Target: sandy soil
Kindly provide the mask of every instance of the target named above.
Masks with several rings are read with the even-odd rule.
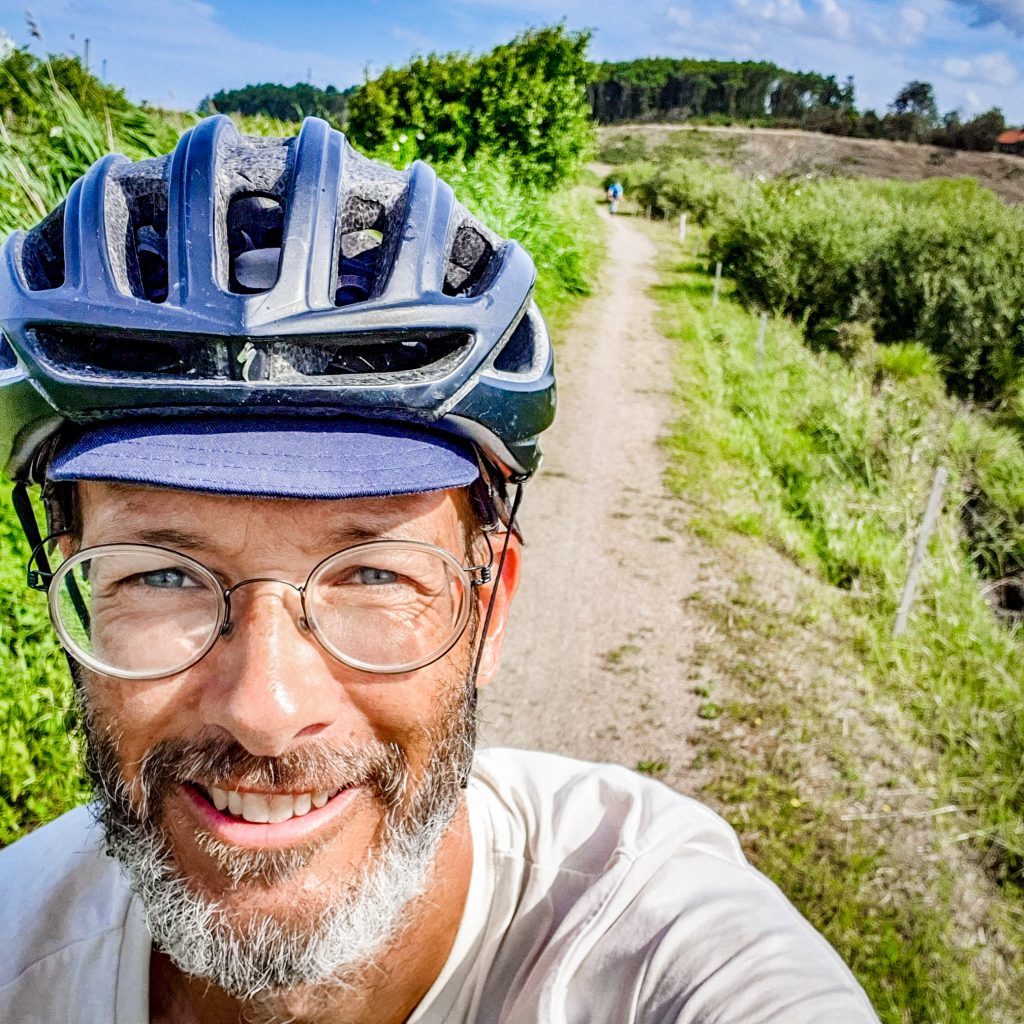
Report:
[[[683,507],[661,483],[665,459],[657,443],[672,413],[671,394],[673,375],[671,345],[653,326],[654,306],[646,291],[655,280],[653,243],[623,216],[608,223],[609,255],[600,279],[601,292],[585,303],[556,351],[559,392],[557,420],[544,441],[545,462],[527,488],[520,517],[527,542],[522,585],[516,600],[500,677],[481,697],[482,743],[522,746],[635,766],[642,760],[667,762],[662,778],[684,787],[698,699],[687,681],[696,625],[686,609],[686,597],[696,588],[699,569],[693,543],[680,528]]]
[[[764,174],[769,177],[809,173],[901,179],[915,181],[936,177],[973,177],[1012,203],[1024,203],[1024,158],[995,153],[968,152],[912,143],[847,138],[797,130],[730,127],[699,127],[697,131],[742,138],[742,142],[735,156],[727,161],[738,170],[749,175]],[[658,124],[612,126],[600,129],[602,140],[622,135],[643,133],[651,147],[665,141],[675,132],[692,130],[689,126]]]

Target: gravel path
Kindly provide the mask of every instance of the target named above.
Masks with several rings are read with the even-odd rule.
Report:
[[[559,393],[558,416],[544,442],[545,460],[537,477],[527,487],[520,517],[526,539],[523,579],[514,607],[499,679],[481,693],[482,743],[533,748],[636,766],[640,761],[665,762],[662,778],[685,789],[697,703],[690,678],[690,657],[698,627],[687,611],[687,597],[697,588],[698,558],[680,523],[685,511],[661,483],[666,458],[657,444],[672,415],[673,367],[671,345],[653,326],[654,305],[646,292],[655,280],[653,243],[625,216],[608,220],[608,259],[600,276],[600,291],[581,308],[556,352]]]

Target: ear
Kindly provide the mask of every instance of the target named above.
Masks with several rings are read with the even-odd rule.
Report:
[[[496,583],[478,589],[478,605],[481,629],[492,593],[494,602],[487,634],[479,640],[483,647],[476,684],[479,689],[492,682],[498,671],[510,606],[519,584],[521,561],[521,541],[513,534],[508,539],[508,546],[500,578]],[[500,558],[500,546],[505,543],[505,536],[501,535],[501,545],[496,545],[495,560],[495,572]]]

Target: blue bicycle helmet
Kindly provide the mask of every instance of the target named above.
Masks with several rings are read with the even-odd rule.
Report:
[[[405,424],[469,441],[499,482],[522,481],[537,468],[539,435],[553,419],[555,395],[551,346],[544,322],[532,298],[535,266],[518,243],[502,240],[467,213],[429,165],[419,162],[403,173],[364,158],[324,121],[308,117],[295,139],[241,137],[229,117],[206,118],[182,136],[172,155],[133,163],[121,156],[105,156],[74,184],[65,202],[31,231],[12,234],[0,252],[0,467],[17,482],[42,483],[46,456],[62,433],[137,419],[344,418]]]

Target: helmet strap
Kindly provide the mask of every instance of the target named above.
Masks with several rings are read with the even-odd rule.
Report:
[[[510,508],[505,533],[497,568],[483,621],[472,672],[469,680],[470,692],[470,710],[475,722],[478,698],[477,680],[489,627],[510,541],[516,529],[516,518],[523,493],[523,484],[516,485],[516,492]],[[462,789],[468,784],[469,767],[461,780]]]
[[[36,559],[39,566],[44,572],[49,573],[50,568],[42,538],[25,482],[18,482],[12,490],[12,502],[30,549],[39,552]]]

